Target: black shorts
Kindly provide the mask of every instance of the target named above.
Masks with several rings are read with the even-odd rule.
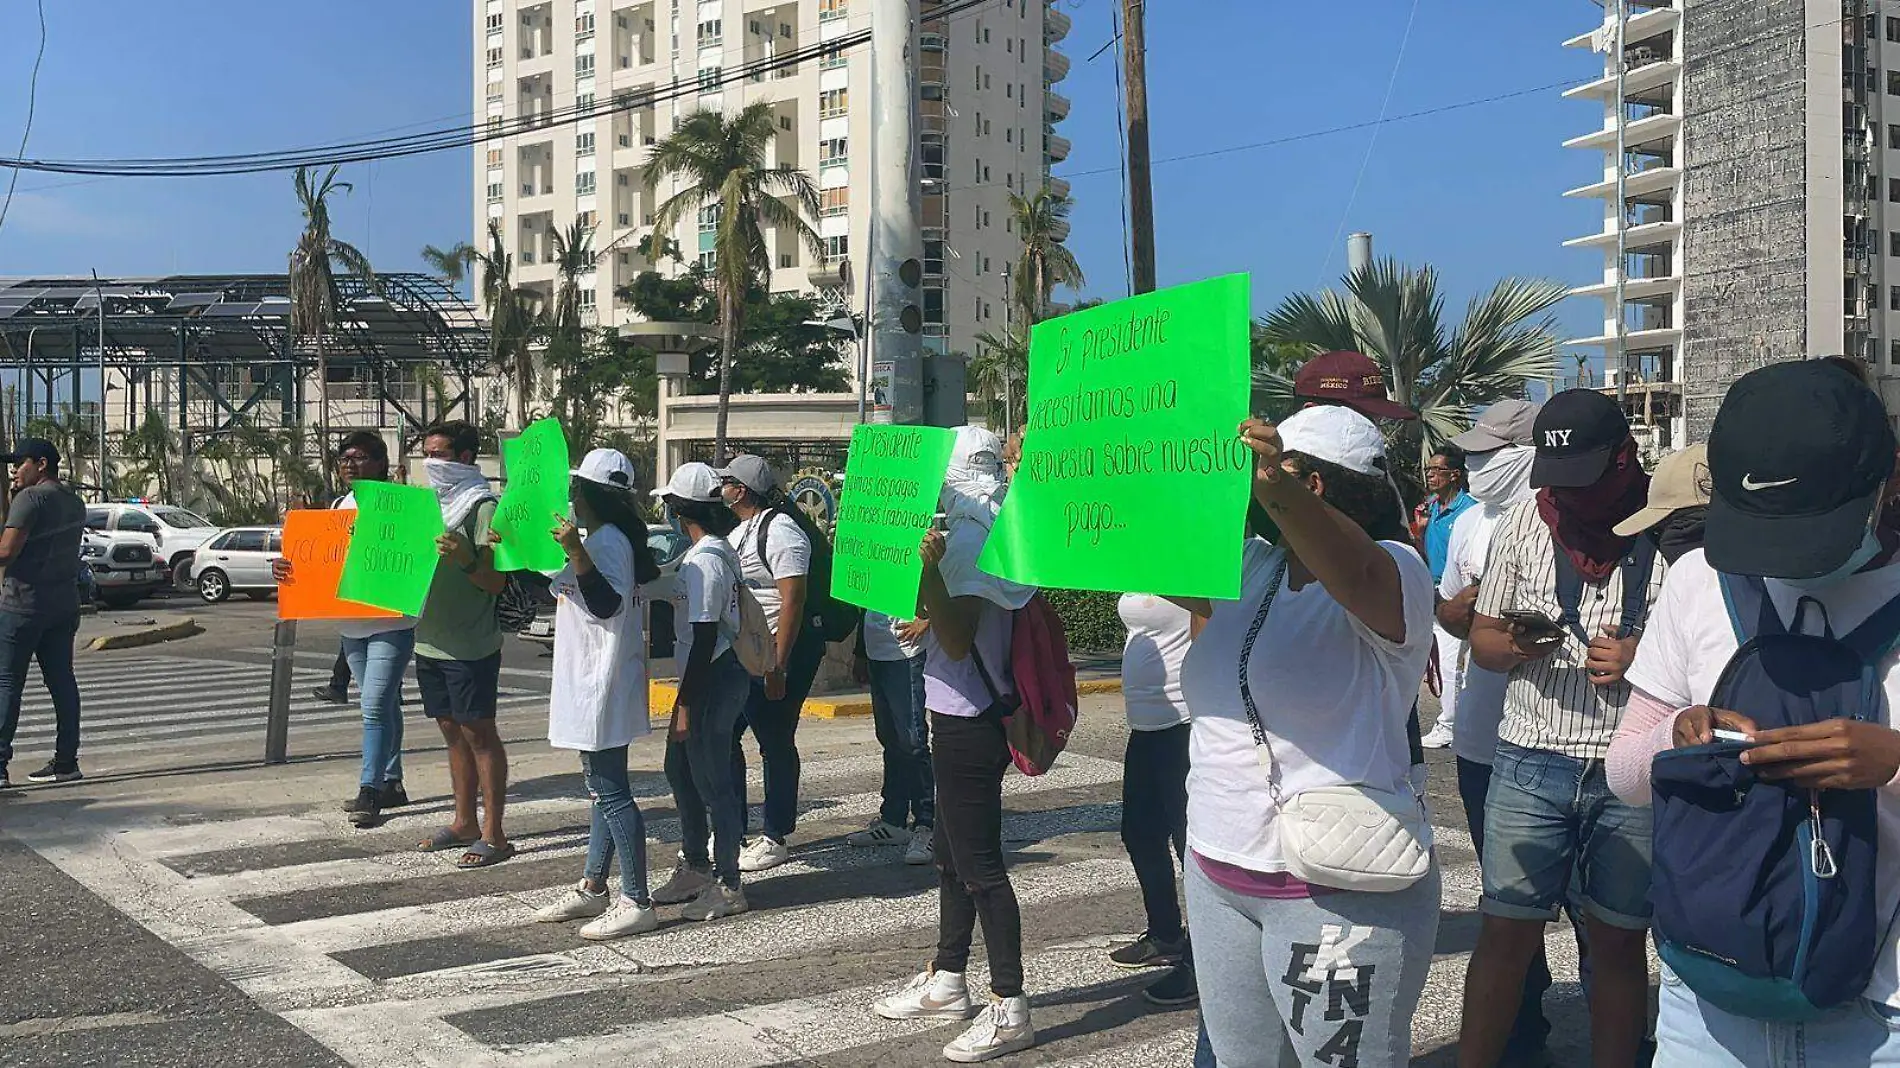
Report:
[[[439,660],[419,655],[415,657],[416,674],[425,716],[436,719],[446,719],[461,723],[470,723],[496,718],[501,652],[497,652],[478,661]]]

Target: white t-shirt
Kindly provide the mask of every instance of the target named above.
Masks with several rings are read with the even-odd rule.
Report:
[[[778,634],[781,597],[776,580],[808,575],[812,548],[809,539],[796,522],[783,512],[774,510],[757,514],[741,523],[728,537],[729,544],[738,552],[746,583],[753,591],[774,636]],[[766,530],[766,559],[760,559],[758,540],[762,519],[769,514],[772,520]]]
[[[1286,797],[1324,786],[1359,784],[1402,794],[1411,790],[1407,720],[1425,673],[1433,641],[1432,579],[1426,564],[1409,545],[1380,542],[1398,565],[1406,639],[1396,644],[1376,634],[1314,582],[1294,592],[1284,580],[1249,657],[1251,689],[1276,761],[1281,792]],[[1258,539],[1248,539],[1244,550],[1241,600],[1215,603],[1212,615],[1192,645],[1183,667],[1183,691],[1192,716],[1187,841],[1202,856],[1258,872],[1284,871],[1274,803],[1255,746],[1237,680],[1242,647],[1282,552]]]
[[[618,527],[608,526],[588,533],[582,542],[598,573],[623,599],[617,614],[602,620],[587,610],[571,563],[551,580],[556,600],[556,625],[549,713],[549,745],[592,753],[624,746],[650,731],[644,622],[645,604],[636,582],[632,545]]]
[[[1118,601],[1118,613],[1127,630],[1122,663],[1123,695],[1130,729],[1145,731],[1166,729],[1188,721],[1188,709],[1182,693],[1182,666],[1191,644],[1190,613],[1162,597],[1144,594],[1123,594]]]
[[[677,665],[683,673],[692,651],[694,623],[716,622],[720,624],[712,657],[714,661],[731,648],[732,637],[738,633],[737,566],[735,554],[726,539],[709,534],[693,545],[682,557],[673,598]]]
[[[897,634],[897,627],[907,621],[867,610],[862,624],[866,655],[868,659],[879,661],[894,661],[911,659],[924,653],[922,643],[906,641]]]
[[[1510,675],[1481,668],[1474,659],[1468,657],[1455,700],[1456,723],[1452,748],[1458,757],[1488,766],[1494,761]],[[1446,564],[1438,589],[1440,596],[1450,601],[1482,578],[1493,533],[1504,516],[1481,505],[1467,509],[1456,518],[1449,540]]]
[[[975,565],[989,531],[976,520],[952,521],[939,569],[951,597],[975,597],[981,600],[972,654],[961,661],[953,660],[940,647],[934,627],[924,633],[926,709],[937,713],[967,718],[978,717],[994,700],[976,663],[979,654],[999,697],[1014,695],[1013,681],[1009,673],[1009,653],[1013,631],[1013,609],[1027,603],[1034,590],[985,574]],[[1000,594],[1012,598],[1007,606],[993,599]]]
[[[339,622],[338,627],[340,638],[365,639],[384,633],[414,629],[418,623],[418,617],[405,615],[400,617],[389,617],[360,620],[344,620]],[[353,491],[347,493],[333,504],[333,509],[356,509]]]
[[[1698,548],[1672,564],[1627,677],[1632,686],[1667,705],[1680,708],[1706,703],[1724,667],[1739,647],[1715,571]],[[1806,595],[1822,605],[1836,635],[1849,633],[1880,607],[1900,595],[1900,563],[1895,563],[1828,588],[1806,592],[1770,578],[1764,585],[1785,626],[1792,622],[1796,599]],[[1888,787],[1877,794],[1878,847],[1881,864],[1876,874],[1878,916],[1891,917],[1900,906],[1900,840],[1900,792]],[[1900,927],[1886,929],[1887,943],[1864,995],[1877,1002],[1900,1006]],[[1886,708],[1881,722],[1891,728],[1900,728],[1900,655],[1891,655],[1883,663],[1881,676]],[[1819,614],[1810,608],[1803,626],[1817,627]]]

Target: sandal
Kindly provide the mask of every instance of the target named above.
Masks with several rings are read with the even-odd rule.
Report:
[[[429,838],[419,843],[417,849],[422,852],[438,852],[468,846],[479,839],[458,836],[450,827],[444,827],[434,832]]]
[[[457,862],[458,869],[471,870],[486,867],[501,863],[513,857],[516,851],[515,845],[510,843],[497,847],[484,840],[477,840],[468,846],[464,854]]]

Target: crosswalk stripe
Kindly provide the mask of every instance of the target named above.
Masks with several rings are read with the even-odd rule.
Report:
[[[82,709],[81,723],[82,751],[115,749],[148,741],[169,741],[218,736],[243,736],[264,728],[268,711],[264,702],[251,707],[218,705],[219,714],[204,716],[196,710],[140,718],[124,717],[102,724],[87,717]],[[360,710],[312,703],[300,710],[293,705],[291,727],[359,723],[362,718]],[[57,727],[49,721],[23,724],[15,738],[25,740],[47,740],[55,736]],[[498,710],[534,705],[545,706],[546,699],[538,694],[499,697]],[[419,716],[419,702],[411,702],[411,707]]]
[[[505,666],[500,670],[504,676],[509,675],[546,681],[552,677],[551,667],[535,669]],[[327,653],[300,649],[295,652],[296,658],[301,661],[317,662],[333,664],[336,656],[335,652]],[[228,651],[238,654],[262,656],[271,656],[275,651],[269,647],[239,647]]]

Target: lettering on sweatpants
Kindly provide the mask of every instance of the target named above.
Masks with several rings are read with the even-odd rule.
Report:
[[[1325,994],[1323,1027],[1337,1026],[1329,1038],[1315,1051],[1316,1062],[1341,1068],[1357,1068],[1363,1021],[1370,1009],[1370,996],[1376,965],[1355,965],[1351,959],[1352,950],[1370,938],[1372,930],[1329,924],[1322,927],[1320,943],[1291,943],[1288,969],[1282,980],[1291,989],[1293,1010],[1288,1023],[1294,1033],[1305,1037],[1308,1005],[1320,995]]]

